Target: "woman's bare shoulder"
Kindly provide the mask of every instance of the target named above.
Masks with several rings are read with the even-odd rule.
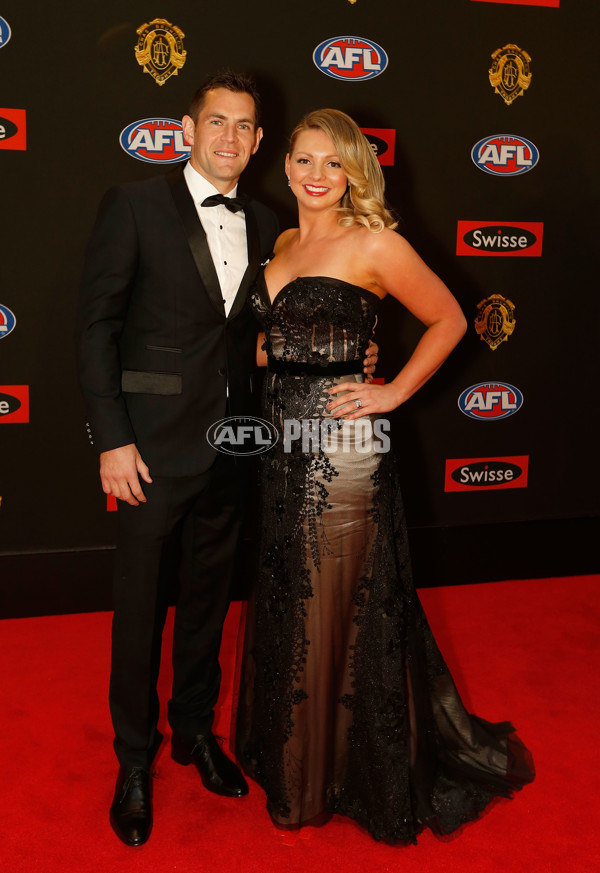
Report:
[[[374,253],[394,252],[399,253],[404,252],[408,253],[413,251],[412,247],[404,237],[396,231],[389,228],[385,228],[377,233],[365,228],[366,233],[364,235],[364,242],[370,251]]]
[[[275,243],[274,250],[275,255],[288,244],[298,232],[298,228],[289,228],[281,233],[278,237]]]

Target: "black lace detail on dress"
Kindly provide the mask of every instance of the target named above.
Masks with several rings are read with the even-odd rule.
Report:
[[[495,795],[507,796],[533,778],[531,758],[508,724],[492,725],[466,712],[429,627],[413,586],[403,509],[393,455],[356,449],[356,422],[333,420],[327,408],[329,386],[340,381],[361,381],[361,376],[328,377],[267,373],[264,386],[263,413],[283,437],[263,458],[261,477],[261,553],[257,588],[249,610],[236,733],[236,752],[247,773],[264,785],[269,813],[280,827],[321,822],[334,811],[354,818],[377,839],[412,843],[425,825],[444,835],[477,816]],[[268,355],[283,361],[317,363],[362,359],[374,325],[378,298],[362,288],[324,277],[304,277],[286,285],[271,304],[262,278],[252,291],[252,304],[264,328]],[[350,438],[349,451],[283,439],[287,422],[307,420]]]

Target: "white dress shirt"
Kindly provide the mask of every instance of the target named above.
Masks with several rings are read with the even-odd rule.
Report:
[[[205,230],[210,251],[219,281],[224,302],[225,314],[228,315],[237,293],[248,263],[246,228],[244,210],[232,213],[223,205],[204,207],[200,205],[206,197],[219,193],[216,188],[199,173],[188,162],[183,172],[188,188],[193,199],[201,222]],[[225,196],[236,196],[237,186]]]

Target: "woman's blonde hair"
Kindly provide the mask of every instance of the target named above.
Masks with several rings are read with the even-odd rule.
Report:
[[[332,141],[344,172],[348,178],[348,187],[341,201],[339,223],[343,226],[362,224],[374,232],[381,232],[385,227],[394,228],[398,225],[391,212],[386,208],[384,198],[384,180],[381,168],[368,141],[352,118],[340,110],[326,109],[312,111],[304,117],[292,132],[290,139],[289,152],[291,157],[298,134],[309,129],[321,129]]]

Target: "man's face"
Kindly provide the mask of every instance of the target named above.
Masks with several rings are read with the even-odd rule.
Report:
[[[190,160],[193,168],[213,184],[220,193],[226,194],[234,187],[252,155],[257,151],[262,135],[262,128],[255,128],[255,109],[253,97],[243,92],[232,92],[224,88],[217,88],[207,92],[204,103],[195,124],[191,116],[185,115],[182,122],[186,140],[191,146]]]

